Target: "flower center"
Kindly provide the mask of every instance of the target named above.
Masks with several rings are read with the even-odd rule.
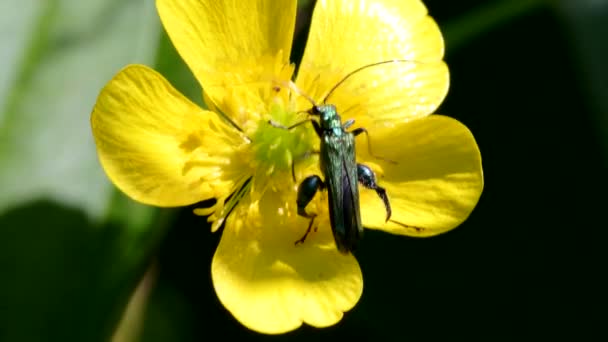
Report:
[[[254,133],[250,136],[252,141],[252,149],[255,162],[255,178],[264,178],[269,180],[273,187],[285,186],[284,180],[292,183],[292,167],[298,167],[294,163],[306,163],[307,158],[314,150],[318,150],[318,142],[311,124],[306,121],[307,117],[301,114],[297,115],[294,105],[285,105],[283,98],[276,96],[267,107],[267,116],[260,120]],[[290,129],[286,128],[298,123],[302,124]]]

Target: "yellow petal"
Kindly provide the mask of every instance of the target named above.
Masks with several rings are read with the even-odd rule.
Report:
[[[158,206],[181,206],[229,193],[244,168],[227,165],[233,158],[234,150],[245,141],[237,131],[222,121],[215,113],[202,110],[173,88],[166,79],[150,68],[140,65],[131,65],[119,72],[101,91],[91,117],[91,123],[100,161],[108,176],[118,188],[137,201]]]
[[[365,65],[396,59],[409,61],[378,65],[357,72],[351,76],[332,93],[327,102],[336,104],[340,112],[348,111],[348,116],[367,124],[362,115],[374,120],[410,119],[432,113],[444,99],[449,83],[448,69],[442,61],[444,50],[443,38],[434,20],[428,16],[425,6],[418,0],[400,0],[377,2],[358,0],[318,1],[314,12],[309,38],[296,84],[317,101],[322,101],[333,87],[348,74]]]
[[[211,0],[156,0],[157,8],[162,22],[170,38],[181,56],[193,72],[205,91],[214,102],[220,102],[224,94],[224,85],[239,81],[244,82],[257,80],[261,77],[270,82],[276,70],[267,70],[268,64],[259,61],[279,56],[283,64],[288,65],[295,22],[296,0],[283,0],[280,4],[272,0],[260,0],[252,1],[230,0],[223,1]],[[259,73],[270,72],[264,76]]]
[[[391,233],[415,236],[430,236],[439,234],[456,227],[468,217],[479,200],[483,187],[483,177],[480,153],[474,138],[468,129],[458,121],[445,116],[434,115],[399,125],[393,128],[385,128],[386,132],[378,132],[379,139],[373,139],[374,153],[398,162],[396,165],[376,160],[369,157],[362,145],[365,138],[358,138],[359,160],[376,171],[379,185],[386,188],[394,214],[389,222],[385,223],[386,214],[383,204],[374,191],[365,189],[361,191],[362,218],[364,225],[369,228],[385,230]]]
[[[312,231],[303,244],[294,245],[295,241],[302,237],[308,225],[308,219],[297,217],[294,210],[296,197],[294,190],[283,194],[267,191],[259,203],[244,199],[227,220],[224,232],[212,263],[212,275],[214,287],[221,302],[242,324],[255,331],[271,334],[283,333],[298,328],[303,322],[316,327],[325,327],[337,323],[342,317],[344,312],[351,309],[358,301],[362,292],[362,275],[356,259],[351,255],[342,255],[336,249],[329,225],[321,221],[317,232]]]

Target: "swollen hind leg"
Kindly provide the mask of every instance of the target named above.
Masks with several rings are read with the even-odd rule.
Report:
[[[367,166],[362,164],[357,164],[358,181],[365,187],[369,189],[375,190],[378,195],[382,200],[384,204],[387,213],[386,218],[386,222],[390,219],[392,212],[389,200],[387,195],[385,189],[377,185],[375,173]]]
[[[316,215],[307,213],[305,209],[306,207],[314,197],[318,190],[325,188],[325,185],[319,176],[314,175],[306,178],[301,183],[298,188],[297,197],[297,211],[298,215],[303,217],[310,218],[310,222],[308,227],[304,235],[299,239],[295,243],[296,245],[304,242],[311,230],[313,226],[314,220]]]

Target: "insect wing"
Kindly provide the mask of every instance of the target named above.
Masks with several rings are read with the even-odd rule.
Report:
[[[346,253],[352,251],[362,236],[362,228],[359,205],[359,200],[354,145],[354,138],[350,133],[339,136],[326,136],[321,150],[322,161],[328,193],[329,211],[333,235],[339,251]]]

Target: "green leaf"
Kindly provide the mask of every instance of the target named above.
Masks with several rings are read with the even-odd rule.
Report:
[[[46,201],[42,201],[10,211],[0,217],[0,267],[3,271],[0,289],[0,341],[107,341],[113,333],[131,294],[150,262],[151,255],[165,234],[165,224],[167,212],[152,216],[157,223],[149,228],[147,234],[142,234],[130,224],[114,223],[99,225],[92,223],[82,211],[63,207]]]
[[[0,77],[0,189],[0,212],[37,199],[46,198],[71,207],[80,208],[91,218],[100,219],[106,212],[113,189],[98,163],[89,122],[90,113],[101,88],[116,72],[129,63],[150,64],[154,62],[159,39],[160,25],[153,1],[143,0],[120,1],[92,0],[85,1],[73,0],[4,0],[0,14],[0,35],[3,39],[3,57],[0,61],[0,69],[10,71]]]
[[[90,114],[100,90],[119,70],[129,63],[156,64],[162,29],[152,0],[5,0],[0,3],[0,38],[3,46],[0,55],[0,195],[0,341],[107,341],[114,332],[128,300],[147,267],[166,230],[169,211],[158,211],[129,200],[109,183],[98,161],[89,122]],[[167,59],[167,65],[179,65],[179,60]]]
[[[583,94],[588,104],[592,109],[593,117],[595,121],[594,127],[604,150],[604,158],[608,162],[608,99],[606,95],[608,90],[608,65],[606,61],[608,57],[608,45],[605,40],[608,35],[608,25],[604,24],[608,21],[608,2],[590,0],[570,1],[562,0],[557,2],[556,11],[562,23],[567,30],[567,38],[572,49],[572,54],[579,72],[578,80],[583,90]]]
[[[486,2],[467,13],[446,23],[442,28],[447,45],[448,51],[455,51],[471,43],[476,39],[486,34],[493,29],[507,24],[512,20],[518,17],[523,16],[554,2],[554,0],[529,0],[525,1],[517,0],[498,0]]]

